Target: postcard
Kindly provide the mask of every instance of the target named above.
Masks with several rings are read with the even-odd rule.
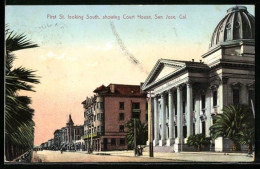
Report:
[[[127,163],[186,162],[254,162],[255,138],[255,5],[170,5],[5,5],[5,151],[5,164],[36,163]]]

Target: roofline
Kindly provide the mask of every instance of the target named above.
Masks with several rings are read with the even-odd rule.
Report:
[[[136,87],[141,85],[139,84],[140,85],[135,85],[123,84],[119,84],[111,83],[107,86],[112,85],[117,85],[130,86],[136,86]]]
[[[175,76],[177,75],[188,68],[189,67],[194,67],[190,64],[199,64],[205,66],[206,69],[206,64],[205,64],[202,62],[187,61],[179,60],[181,61],[177,60],[163,59],[159,59],[156,63],[150,74],[148,76],[145,82],[142,87],[142,90],[146,91],[152,87],[153,86],[173,76]],[[173,62],[172,63],[178,62],[176,63],[180,62],[179,63],[180,68],[165,76],[160,79],[158,80],[160,81],[155,81],[148,85],[146,84],[151,80],[152,76],[156,71],[161,63],[165,64]],[[199,67],[202,68],[204,67]]]
[[[253,39],[242,39],[238,40],[234,40],[225,42],[222,42],[215,46],[209,49],[209,51],[202,55],[200,56],[203,58],[204,58],[218,50],[222,48],[229,47],[231,47],[239,45],[245,45],[243,44],[248,45],[246,44],[251,45],[255,45],[255,40]]]

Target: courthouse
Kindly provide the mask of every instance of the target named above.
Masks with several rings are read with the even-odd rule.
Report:
[[[143,84],[142,89],[150,93],[153,118],[149,122],[153,124],[153,145],[156,147],[166,147],[172,151],[177,152],[188,149],[187,142],[187,138],[191,135],[201,133],[210,136],[209,127],[214,123],[216,114],[222,113],[223,107],[227,105],[248,104],[254,103],[255,91],[255,17],[248,12],[246,7],[242,6],[236,6],[227,10],[227,14],[217,25],[211,37],[208,52],[202,55],[201,61],[197,62],[193,60],[189,61],[185,61],[164,59],[159,59]],[[231,150],[231,141],[225,138],[218,138],[213,140],[210,148],[215,151],[222,151]]]

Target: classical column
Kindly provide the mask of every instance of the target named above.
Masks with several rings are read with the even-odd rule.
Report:
[[[159,124],[158,109],[158,99],[155,95],[154,100],[154,146],[158,145],[159,135],[159,131],[158,133],[159,127],[158,122]]]
[[[229,95],[227,83],[228,81],[228,77],[222,77],[220,83],[218,90],[218,102],[219,106],[218,107],[218,113],[223,113],[223,111],[222,111],[225,106],[229,104],[230,101],[228,100],[229,96],[228,98]],[[225,149],[223,149],[224,141],[223,137],[219,137],[214,140],[215,144],[215,151],[220,152],[221,152]]]
[[[182,136],[183,138],[183,128],[182,119],[183,121],[182,114],[182,93],[181,86],[177,86],[177,138],[175,140],[174,148],[175,152],[179,152],[181,149],[181,145],[183,140]]]
[[[218,90],[218,97],[219,95],[218,100],[219,105],[218,109],[218,113],[222,113],[222,109],[227,105],[228,105],[228,96],[227,98],[228,94],[227,84],[228,78],[226,77],[222,77]]]
[[[241,95],[240,96],[241,104],[248,104],[248,93],[247,86],[243,84],[241,86]]]
[[[162,115],[161,124],[162,131],[161,136],[161,140],[159,141],[159,145],[162,146],[165,144],[166,138],[166,103],[164,93],[162,93],[161,96],[161,111]]]
[[[174,105],[173,98],[173,94],[172,90],[169,90],[168,95],[168,99],[169,115],[169,139],[167,141],[167,146],[170,146],[174,141],[174,132],[175,128],[174,123],[174,113],[173,109]]]
[[[192,135],[193,131],[193,121],[192,116],[193,112],[192,107],[192,99],[193,101],[192,94],[192,87],[191,83],[187,83],[186,85],[187,89],[187,117],[186,115],[187,121],[186,120],[187,130],[187,135],[186,139],[187,138],[191,135]],[[187,139],[186,140],[187,142]]]
[[[200,132],[200,110],[201,112],[200,107],[200,97],[202,96],[198,95],[197,95],[195,99],[195,116],[196,120],[195,125],[195,134],[199,134]]]
[[[211,105],[212,97],[212,92],[209,88],[206,93],[206,133],[205,133],[207,138],[208,137],[210,136],[210,131],[209,129],[211,125],[211,117],[212,103]]]

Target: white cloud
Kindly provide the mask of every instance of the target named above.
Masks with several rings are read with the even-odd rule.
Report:
[[[92,45],[86,44],[86,48],[88,49],[97,51],[98,50],[106,50],[104,51],[110,50],[114,47],[113,46],[112,42],[107,42],[103,45]]]
[[[113,48],[113,46],[111,42],[108,42],[104,45],[106,46],[102,49],[105,50],[109,50]]]
[[[65,59],[69,61],[76,61],[77,59],[75,56],[71,57],[67,56],[65,53],[57,54],[52,51],[48,51],[47,54],[39,56],[44,60],[51,59],[62,60],[60,59]]]

